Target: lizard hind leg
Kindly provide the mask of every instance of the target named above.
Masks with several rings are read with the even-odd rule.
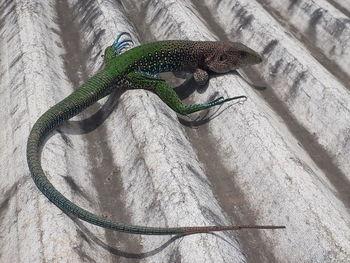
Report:
[[[209,103],[195,104],[184,104],[176,93],[171,86],[161,79],[155,78],[145,74],[133,72],[127,75],[127,78],[131,86],[130,88],[139,89],[145,89],[150,90],[157,94],[168,106],[176,112],[183,115],[187,115],[195,112],[210,108],[216,105],[219,105],[231,100],[236,99],[237,97],[225,99],[223,97],[207,102]]]

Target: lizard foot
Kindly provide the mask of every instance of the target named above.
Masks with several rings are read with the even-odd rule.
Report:
[[[220,97],[208,103],[209,104],[212,106],[219,105],[229,101],[240,99],[248,100],[247,99],[247,97],[243,95],[239,96],[237,96],[225,99],[223,98],[225,97]]]

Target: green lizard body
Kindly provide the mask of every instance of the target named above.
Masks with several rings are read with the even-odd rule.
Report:
[[[53,203],[63,211],[91,223],[108,229],[135,234],[159,235],[180,234],[239,229],[244,228],[280,228],[273,226],[226,226],[192,227],[162,228],[128,225],[97,216],[71,202],[66,198],[50,183],[41,166],[41,148],[47,136],[63,122],[76,115],[103,97],[111,93],[114,88],[122,86],[132,89],[139,88],[150,90],[154,92],[173,110],[184,115],[220,104],[232,99],[226,99],[220,98],[208,103],[184,105],[171,87],[165,81],[152,76],[160,72],[171,71],[185,71],[193,73],[197,83],[204,84],[208,78],[208,71],[223,73],[233,70],[241,66],[258,63],[262,60],[257,53],[241,44],[237,43],[184,41],[163,41],[146,44],[132,49],[118,56],[116,54],[116,46],[112,45],[106,48],[104,58],[104,69],[92,77],[70,95],[44,113],[35,123],[30,133],[27,144],[27,161],[33,180],[42,193]]]

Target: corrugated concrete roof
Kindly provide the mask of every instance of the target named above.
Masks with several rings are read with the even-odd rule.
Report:
[[[347,0],[290,1],[284,0],[202,0],[97,1],[65,0],[56,1],[0,0],[0,126],[0,170],[0,262],[348,262],[350,255],[350,164],[348,160],[350,151],[350,6]],[[42,160],[45,171],[52,182],[67,197],[87,209],[123,222],[151,226],[170,226],[232,224],[267,224],[286,225],[286,230],[248,230],[210,234],[198,234],[185,237],[143,236],[116,233],[70,218],[49,202],[36,188],[30,177],[25,158],[25,145],[31,126],[42,113],[65,97],[102,67],[101,51],[122,31],[130,31],[136,44],[165,39],[226,40],[242,42],[263,55],[264,61],[260,64],[240,71],[244,78],[237,74],[214,75],[206,89],[198,89],[190,79],[180,84],[178,90],[187,103],[203,102],[220,95],[228,97],[246,94],[248,101],[215,108],[197,115],[206,119],[193,122],[178,116],[153,94],[143,90],[128,91],[123,94],[116,93],[100,101],[59,129],[46,144]],[[174,76],[166,75],[169,82],[178,83]]]

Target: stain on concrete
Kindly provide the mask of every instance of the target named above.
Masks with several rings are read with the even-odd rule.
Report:
[[[335,38],[339,38],[343,33],[346,28],[347,25],[345,25],[350,23],[349,21],[350,21],[349,19],[337,19],[336,18],[334,27],[331,33]]]
[[[90,57],[92,57],[91,53],[95,45],[100,38],[105,34],[105,30],[96,31],[94,27],[93,21],[97,18],[97,16],[101,14],[101,10],[95,6],[95,1],[93,0],[89,0],[85,1],[77,1],[77,3],[71,8],[73,15],[74,20],[76,20],[76,18],[80,13],[83,17],[80,26],[83,31],[91,32],[93,35],[93,41],[89,43],[84,43],[85,48],[84,52]],[[97,54],[95,58],[96,60],[98,55],[99,56],[102,54]]]
[[[12,68],[16,63],[20,61],[23,56],[23,53],[20,54],[11,62],[9,67]]]
[[[280,42],[276,39],[272,40],[265,46],[265,47],[262,52],[262,55],[265,56],[268,54],[270,54],[275,48],[278,44]]]
[[[0,221],[1,223],[2,216],[6,211],[8,208],[10,199],[12,198],[17,191],[17,189],[18,183],[15,183],[6,191],[2,194],[1,193],[0,207]]]
[[[325,11],[324,9],[320,8],[316,9],[311,15],[311,18],[309,24],[313,27],[317,27],[315,26],[319,23],[323,16],[323,14]]]
[[[79,12],[84,14],[81,24],[85,30],[92,31],[93,27],[94,28],[93,22],[97,17],[101,15],[101,10],[95,5],[95,1],[93,0],[88,0],[86,1],[78,1],[75,6],[73,6],[72,10],[78,10]]]
[[[284,66],[282,73],[283,71],[283,75],[288,75],[293,71],[295,70],[295,65],[292,63],[289,62],[285,64],[285,68]]]
[[[311,15],[308,28],[306,31],[309,37],[313,38],[315,42],[317,39],[317,25],[320,23],[323,16],[323,14],[324,10],[321,8],[319,8],[315,10]]]
[[[300,2],[300,0],[291,0],[289,1],[290,3],[288,7],[288,10],[292,11],[296,5],[298,5]]]
[[[330,56],[334,56],[336,53],[336,47],[334,44],[331,49],[330,49],[328,53],[329,53]]]
[[[240,7],[236,12],[236,14],[239,18],[239,26],[237,30],[237,32],[239,32],[251,26],[253,19],[254,21],[254,17],[252,14],[248,14],[248,11],[243,8],[245,7]]]
[[[298,73],[296,77],[293,82],[293,83],[290,89],[290,95],[289,99],[295,99],[295,98],[298,94],[300,86],[305,82],[306,82],[307,71],[303,71],[299,73]]]
[[[270,73],[274,74],[273,75],[273,76],[278,74],[279,73],[279,69],[283,66],[283,59],[281,58],[282,59],[278,59],[273,66],[270,67]]]
[[[93,40],[89,45],[86,50],[86,53],[91,54],[93,49],[100,40],[101,39],[104,34],[105,36],[105,30],[103,30],[105,29],[101,30],[94,34],[94,36]],[[102,49],[101,52],[96,54],[96,58],[95,56],[94,59],[95,61],[98,57],[99,56],[103,54],[102,51],[103,53]]]

